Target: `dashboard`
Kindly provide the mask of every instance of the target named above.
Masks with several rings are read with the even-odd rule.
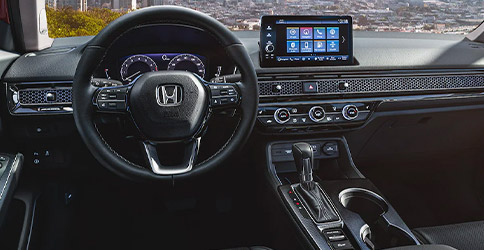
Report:
[[[284,18],[287,24],[276,24],[274,44],[280,56],[333,56],[334,52],[314,53],[314,43],[318,41],[318,29],[326,29],[326,43],[331,40],[331,27],[339,27],[340,56],[344,51],[341,45],[348,42],[348,52],[353,51],[354,64],[346,65],[315,62],[301,64],[292,62],[290,67],[284,65],[272,66],[262,65],[261,55],[265,57],[267,44],[267,30],[234,32],[244,45],[252,60],[259,79],[260,112],[259,119],[260,129],[266,131],[306,131],[310,128],[320,132],[330,128],[339,129],[343,126],[358,127],[368,121],[381,102],[387,100],[389,96],[404,96],[455,93],[461,91],[479,92],[483,89],[484,45],[467,41],[463,36],[453,35],[362,32],[353,32],[353,37],[343,35],[344,25],[310,23],[298,17]],[[126,85],[143,72],[169,70],[184,70],[192,72],[209,81],[220,76],[234,76],[237,72],[234,63],[228,59],[225,51],[218,41],[202,29],[180,24],[153,24],[140,26],[126,32],[109,47],[105,57],[94,74],[94,79],[109,80]],[[20,56],[11,66],[3,78],[7,85],[7,102],[9,113],[16,115],[45,114],[60,114],[71,113],[71,83],[84,48],[92,37],[77,37],[55,40],[52,48]],[[298,40],[300,50],[302,41],[313,42],[313,53],[288,53],[288,39]],[[312,40],[301,36],[307,28],[312,28]],[[279,19],[268,19],[275,23]]]
[[[258,77],[260,103],[255,131],[266,136],[300,135],[343,132],[362,130],[363,136],[375,134],[373,129],[383,127],[390,115],[407,115],[425,109],[427,113],[437,109],[460,108],[484,103],[484,44],[469,41],[461,35],[423,34],[384,32],[353,32],[353,55],[355,63],[351,65],[297,65],[289,67],[269,67],[261,64],[261,56],[266,46],[260,45],[260,31],[239,31],[234,33],[242,42],[250,56]],[[71,121],[60,124],[63,119],[71,120],[72,108],[72,83],[78,64],[86,45],[93,37],[73,37],[62,39],[55,39],[52,48],[20,56],[12,62],[3,77],[6,106],[4,120],[11,119],[13,133],[24,134],[41,138],[66,134],[76,130]],[[229,76],[237,73],[235,65],[228,58],[218,41],[199,28],[171,24],[167,25],[146,25],[127,32],[109,48],[93,77],[102,81],[109,79],[125,85],[133,79],[131,75],[154,70],[172,70],[170,63],[176,58],[174,68],[203,74],[204,80],[210,80],[218,75]],[[282,25],[282,39],[287,39],[287,27]],[[465,131],[463,120],[450,124],[461,127]],[[462,112],[475,120],[483,116]],[[281,52],[287,51],[287,42],[283,40]],[[36,115],[43,115],[42,122],[37,118],[30,119]],[[203,64],[203,68],[195,63],[199,59]],[[225,121],[217,123],[221,126],[226,126]]]

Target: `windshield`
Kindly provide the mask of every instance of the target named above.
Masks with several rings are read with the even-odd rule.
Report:
[[[176,5],[191,8],[205,13],[215,18],[232,30],[260,30],[260,17],[264,15],[352,15],[354,30],[372,31],[415,32],[454,34],[465,34],[472,30],[484,20],[484,1],[480,0],[212,0],[208,1],[200,0],[111,0],[84,0],[76,1],[54,0],[47,0],[47,15],[49,36],[54,38],[61,37],[95,35],[110,22],[131,11],[149,6],[160,5]]]

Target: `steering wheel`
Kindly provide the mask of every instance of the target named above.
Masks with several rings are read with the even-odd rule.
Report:
[[[86,45],[75,74],[73,86],[73,110],[76,126],[83,140],[92,154],[104,167],[125,178],[142,181],[172,180],[172,178],[185,178],[195,176],[208,171],[221,164],[243,145],[250,134],[255,122],[258,103],[258,88],[255,70],[246,50],[237,37],[221,23],[205,14],[187,8],[171,6],[159,6],[146,8],[126,14],[112,22]],[[111,44],[124,33],[139,26],[151,24],[180,24],[199,28],[212,35],[221,45],[241,73],[241,80],[235,83],[213,83],[205,81],[193,73],[181,71],[159,71],[142,74],[128,85],[122,86],[97,88],[91,85],[92,75],[105,56]],[[111,148],[99,132],[94,121],[94,116],[113,112],[127,114],[136,126],[140,136],[137,137],[144,147],[149,166],[143,166],[130,162]],[[234,108],[240,111],[241,117],[238,125],[225,145],[212,156],[196,165],[196,160],[202,134],[214,110]],[[184,158],[181,164],[174,166],[162,165],[156,149],[157,144],[184,143]]]

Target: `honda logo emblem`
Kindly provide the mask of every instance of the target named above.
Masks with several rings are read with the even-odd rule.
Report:
[[[157,103],[161,106],[175,106],[180,105],[180,104],[182,100],[182,95],[183,91],[181,86],[179,85],[161,85],[157,87],[156,93]]]

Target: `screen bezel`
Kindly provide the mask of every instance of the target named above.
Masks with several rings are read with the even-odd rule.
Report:
[[[261,22],[259,46],[260,53],[259,51],[260,67],[279,67],[302,66],[333,66],[354,65],[353,46],[353,18],[350,16],[341,16],[337,15],[333,16],[326,16],[304,15],[265,15],[261,17]],[[262,41],[265,39],[263,33],[264,28],[267,24],[276,25],[276,21],[280,19],[301,21],[308,20],[315,20],[328,19],[332,20],[337,19],[348,19],[348,36],[347,40],[348,44],[348,55],[349,57],[347,61],[291,61],[281,62],[274,60],[264,58],[265,45]]]

